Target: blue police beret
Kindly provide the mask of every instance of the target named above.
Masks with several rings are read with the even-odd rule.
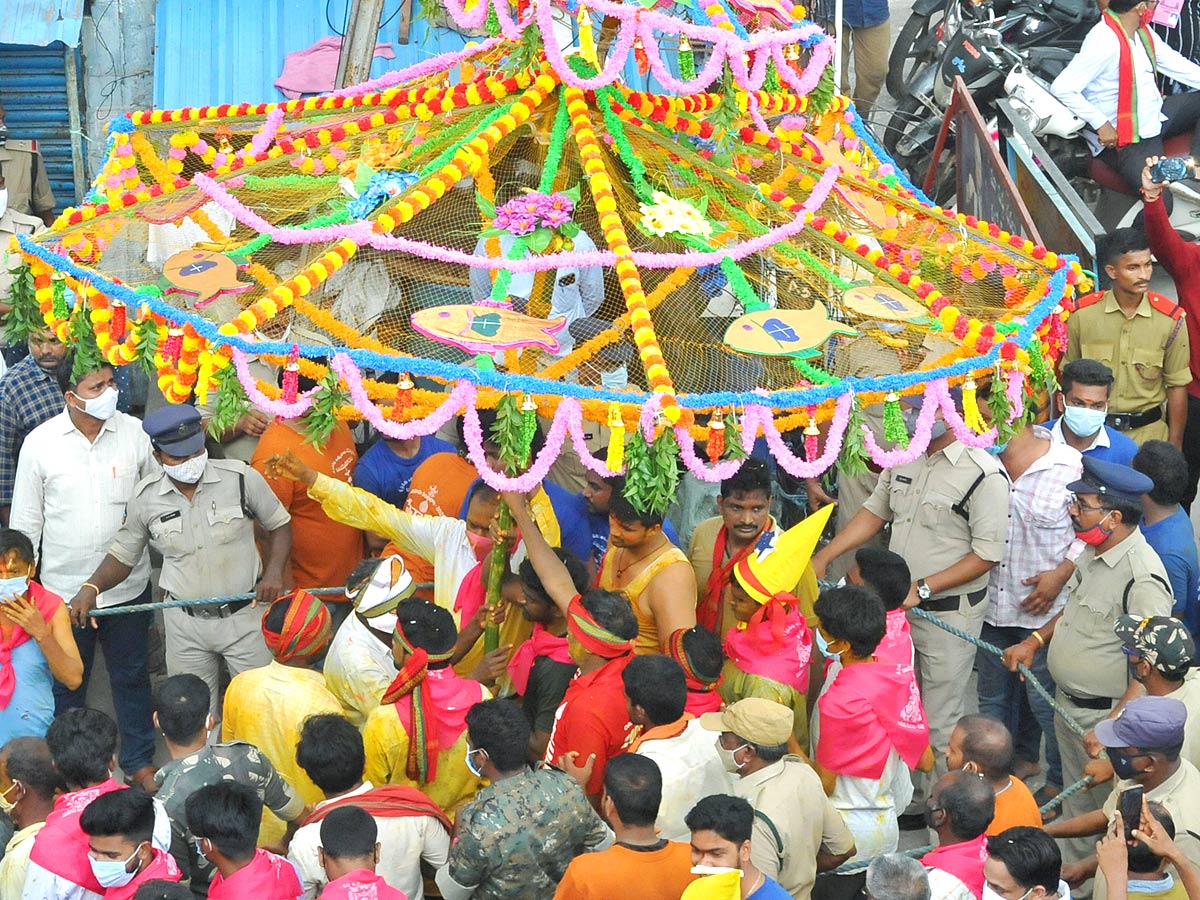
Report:
[[[144,418],[142,426],[155,448],[172,456],[181,457],[191,456],[201,450],[206,442],[199,412],[192,406],[184,404],[168,404],[149,413]]]
[[[1084,473],[1083,479],[1067,484],[1067,490],[1076,493],[1095,494],[1108,498],[1113,498],[1136,504],[1141,504],[1143,494],[1147,493],[1153,489],[1153,482],[1149,477],[1126,465],[1098,459],[1085,455],[1082,460]]]

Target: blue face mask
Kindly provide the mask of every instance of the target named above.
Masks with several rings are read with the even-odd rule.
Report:
[[[7,603],[20,596],[22,596],[28,591],[29,581],[28,575],[19,577],[5,578],[0,578],[0,602]]]
[[[1105,423],[1106,410],[1102,410],[1071,406],[1066,406],[1063,415],[1064,423],[1069,430],[1078,437],[1090,437],[1098,433]]]
[[[105,888],[123,887],[129,884],[136,875],[140,865],[131,872],[126,867],[136,858],[140,849],[140,845],[126,860],[99,860],[89,855],[88,859],[94,876],[99,884]]]
[[[814,629],[812,633],[817,647],[821,654],[826,658],[832,660],[840,658],[842,652],[834,652],[830,650],[829,644],[822,633],[819,629]]]
[[[1010,442],[1006,441],[1002,443],[997,443],[989,447],[985,448],[990,455],[995,456],[1001,455],[1006,449]]]
[[[609,371],[600,371],[600,383],[602,388],[606,390],[618,391],[622,391],[626,389],[628,385],[628,372],[626,366],[621,366],[620,368]]]

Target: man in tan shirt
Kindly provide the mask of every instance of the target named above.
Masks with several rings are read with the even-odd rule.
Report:
[[[818,579],[824,576],[827,565],[841,554],[858,547],[891,523],[890,549],[905,558],[915,580],[913,589],[921,608],[953,626],[978,637],[984,620],[989,572],[1004,556],[1009,524],[1009,483],[996,459],[984,451],[962,445],[944,423],[939,410],[925,454],[914,461],[883,472],[873,493],[855,516],[812,560]],[[940,774],[952,729],[965,712],[963,686],[968,683],[976,654],[974,647],[924,619],[912,615],[910,622],[925,707]],[[915,801],[922,801],[931,783],[923,772],[917,779]],[[903,398],[913,409],[920,409],[922,396]]]
[[[1080,297],[1077,310],[1068,318],[1068,344],[1062,358],[1063,364],[1082,358],[1097,359],[1111,368],[1116,378],[1110,393],[1108,425],[1122,432],[1139,444],[1151,439],[1168,440],[1181,450],[1187,415],[1187,387],[1192,378],[1189,363],[1189,339],[1182,308],[1169,299],[1148,290],[1153,271],[1151,251],[1144,235],[1135,229],[1119,229],[1108,236],[1105,271],[1113,282],[1111,290]]]
[[[819,776],[801,757],[786,753],[793,726],[792,710],[764,698],[747,698],[733,704],[721,712],[703,714],[699,721],[706,730],[719,733],[718,748],[726,767],[740,776],[733,793],[749,801],[756,811],[750,856],[756,867],[779,882],[796,900],[808,900],[818,872],[835,869],[855,853],[854,838],[831,799],[826,795]]]

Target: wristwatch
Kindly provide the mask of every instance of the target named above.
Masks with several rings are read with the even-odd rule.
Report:
[[[917,596],[922,603],[932,598],[933,593],[931,589],[923,578],[917,581]]]

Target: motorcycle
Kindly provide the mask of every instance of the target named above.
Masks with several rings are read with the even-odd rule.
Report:
[[[918,72],[911,94],[896,107],[883,133],[883,145],[896,162],[918,185],[925,180],[945,111],[950,103],[955,77],[962,77],[985,120],[995,117],[995,102],[1005,94],[1009,75],[1018,72],[1013,84],[1040,84],[1048,95],[1048,85],[1072,59],[1092,23],[1087,9],[1080,0],[1050,0],[1014,5],[1002,19],[990,18],[984,22],[964,21],[953,36],[945,41],[940,60]],[[943,153],[931,197],[938,204],[947,201],[954,192],[953,148]]]

